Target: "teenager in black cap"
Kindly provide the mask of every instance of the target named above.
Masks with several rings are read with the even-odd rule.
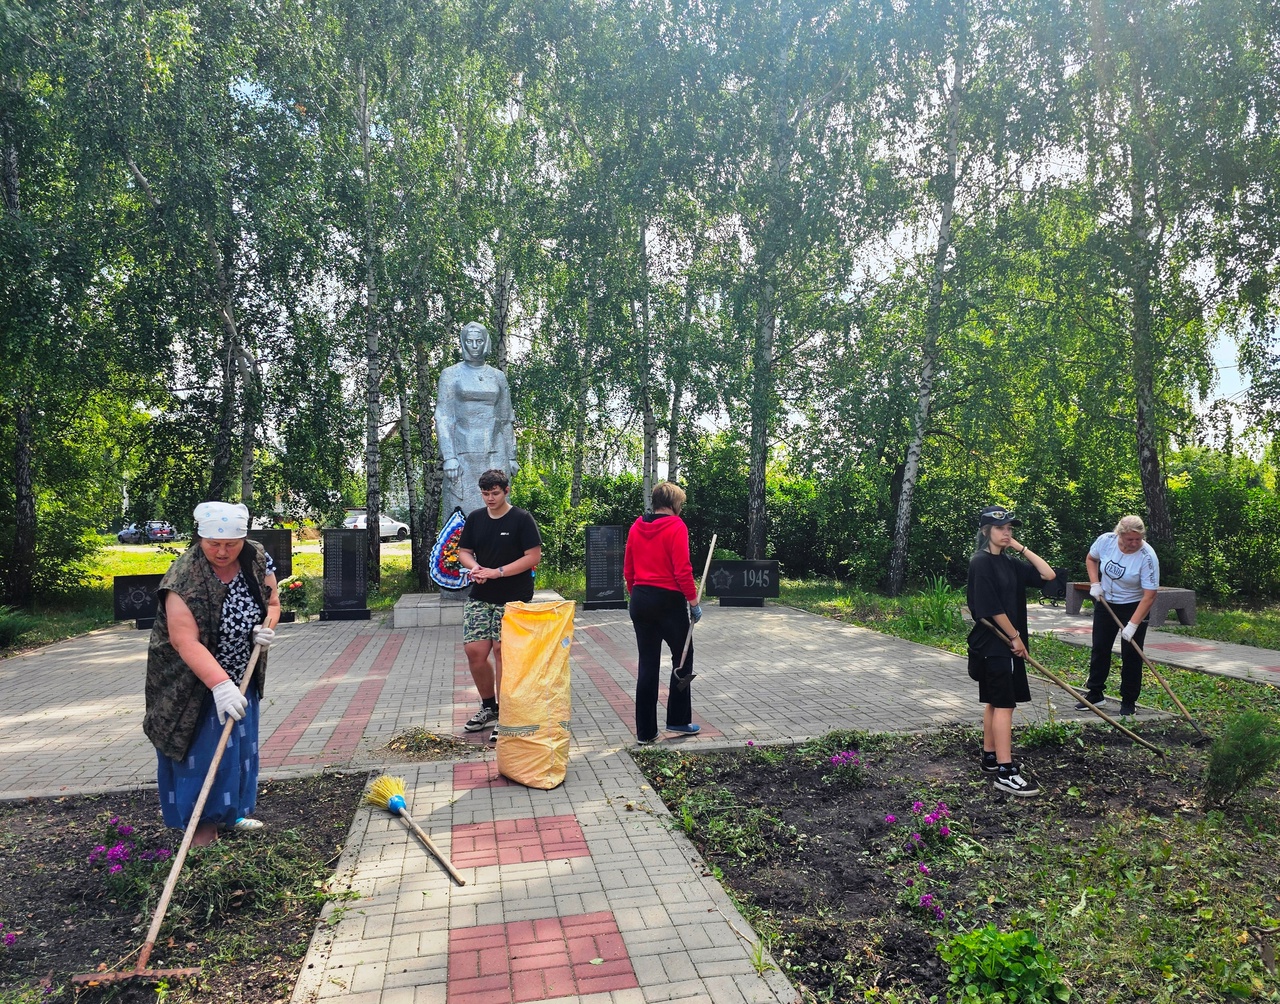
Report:
[[[1012,528],[1022,524],[1011,511],[999,506],[987,506],[979,515],[980,528],[968,573],[967,602],[975,623],[968,639],[969,673],[979,684],[979,701],[985,705],[983,720],[984,737],[982,771],[993,778],[997,788],[1015,796],[1028,797],[1040,794],[1035,778],[1023,773],[1012,758],[1012,714],[1016,703],[1031,701],[1024,659],[1028,643],[1026,589],[1056,578],[1053,569],[1040,557],[1013,538]],[[981,623],[986,618],[1002,632],[1007,642]]]

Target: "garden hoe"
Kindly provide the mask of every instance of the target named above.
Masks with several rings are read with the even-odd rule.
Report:
[[[679,689],[687,688],[696,674],[681,675],[686,664],[691,646],[694,623],[691,617],[686,639],[679,664],[674,673],[676,680],[675,686]],[[713,533],[701,580],[698,587],[696,599],[694,605],[699,605],[702,597],[709,568],[715,548],[718,535]]]
[[[1157,670],[1152,660],[1147,657],[1141,646],[1133,639],[1127,639],[1128,643],[1133,647],[1187,721],[1196,731],[1203,740],[1209,740],[1208,736],[1192,718],[1189,712],[1173,691],[1169,685]],[[1112,617],[1118,627],[1123,631],[1123,625],[1108,601],[1103,597],[1098,600]]]
[[[1047,679],[1055,684],[1072,697],[1079,700],[1102,719],[1130,738],[1161,756],[1166,755],[1164,751],[1127,728],[1083,697],[1073,688],[1052,672],[1028,655],[1024,659]],[[1011,645],[1010,639],[998,626],[984,618],[980,622],[1007,643]]]
[[[154,981],[177,978],[181,979],[198,977],[201,971],[200,967],[165,969],[151,969],[147,967],[188,852],[232,730],[236,720],[228,716],[179,848],[176,853],[144,943],[141,948],[134,969],[96,972],[71,976],[73,985],[92,986],[134,979]],[[261,652],[261,646],[255,645],[240,684],[240,693],[246,693]]]

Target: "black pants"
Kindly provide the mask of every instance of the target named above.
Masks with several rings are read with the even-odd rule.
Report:
[[[669,685],[666,725],[681,726],[691,724],[691,687],[678,688],[674,686],[674,669],[678,665],[689,631],[688,602],[681,592],[650,586],[637,585],[630,594],[629,611],[637,639],[638,667],[636,690],[636,739],[647,740],[658,735],[656,711],[663,641],[672,653],[672,673]],[[694,652],[691,645],[682,675],[692,672]]]
[[[1090,699],[1103,694],[1111,664],[1111,650],[1120,629],[1099,600],[1094,607],[1090,669],[1087,688]],[[1121,701],[1127,704],[1136,703],[1141,691],[1143,663],[1136,649],[1126,641],[1121,644]],[[1128,624],[1140,603],[1110,603],[1111,608],[1122,624]],[[1149,621],[1143,620],[1132,639],[1141,648],[1144,644]]]

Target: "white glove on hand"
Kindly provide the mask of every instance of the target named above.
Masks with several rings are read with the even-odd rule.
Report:
[[[1090,597],[1094,600],[1101,600],[1103,597],[1103,588],[1101,582],[1094,582],[1096,583],[1091,583],[1089,591]]]
[[[699,604],[693,604],[690,608],[690,615],[694,624],[698,623],[701,619],[703,615],[702,609]]]
[[[1124,626],[1121,633],[1124,640],[1131,641],[1136,633],[1138,626],[1130,622]]]
[[[276,630],[259,625],[255,627],[252,632],[252,640],[254,644],[260,646],[264,649],[269,648],[276,638]]]
[[[236,684],[228,679],[215,686],[211,691],[214,701],[220,724],[225,724],[227,714],[237,721],[242,719],[248,707],[248,701],[245,695],[241,694]]]

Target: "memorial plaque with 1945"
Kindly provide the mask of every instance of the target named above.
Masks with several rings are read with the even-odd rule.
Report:
[[[762,606],[764,598],[775,598],[779,596],[779,562],[775,559],[748,560],[712,560],[707,578],[706,589],[707,595],[719,597],[721,605],[745,605]]]

